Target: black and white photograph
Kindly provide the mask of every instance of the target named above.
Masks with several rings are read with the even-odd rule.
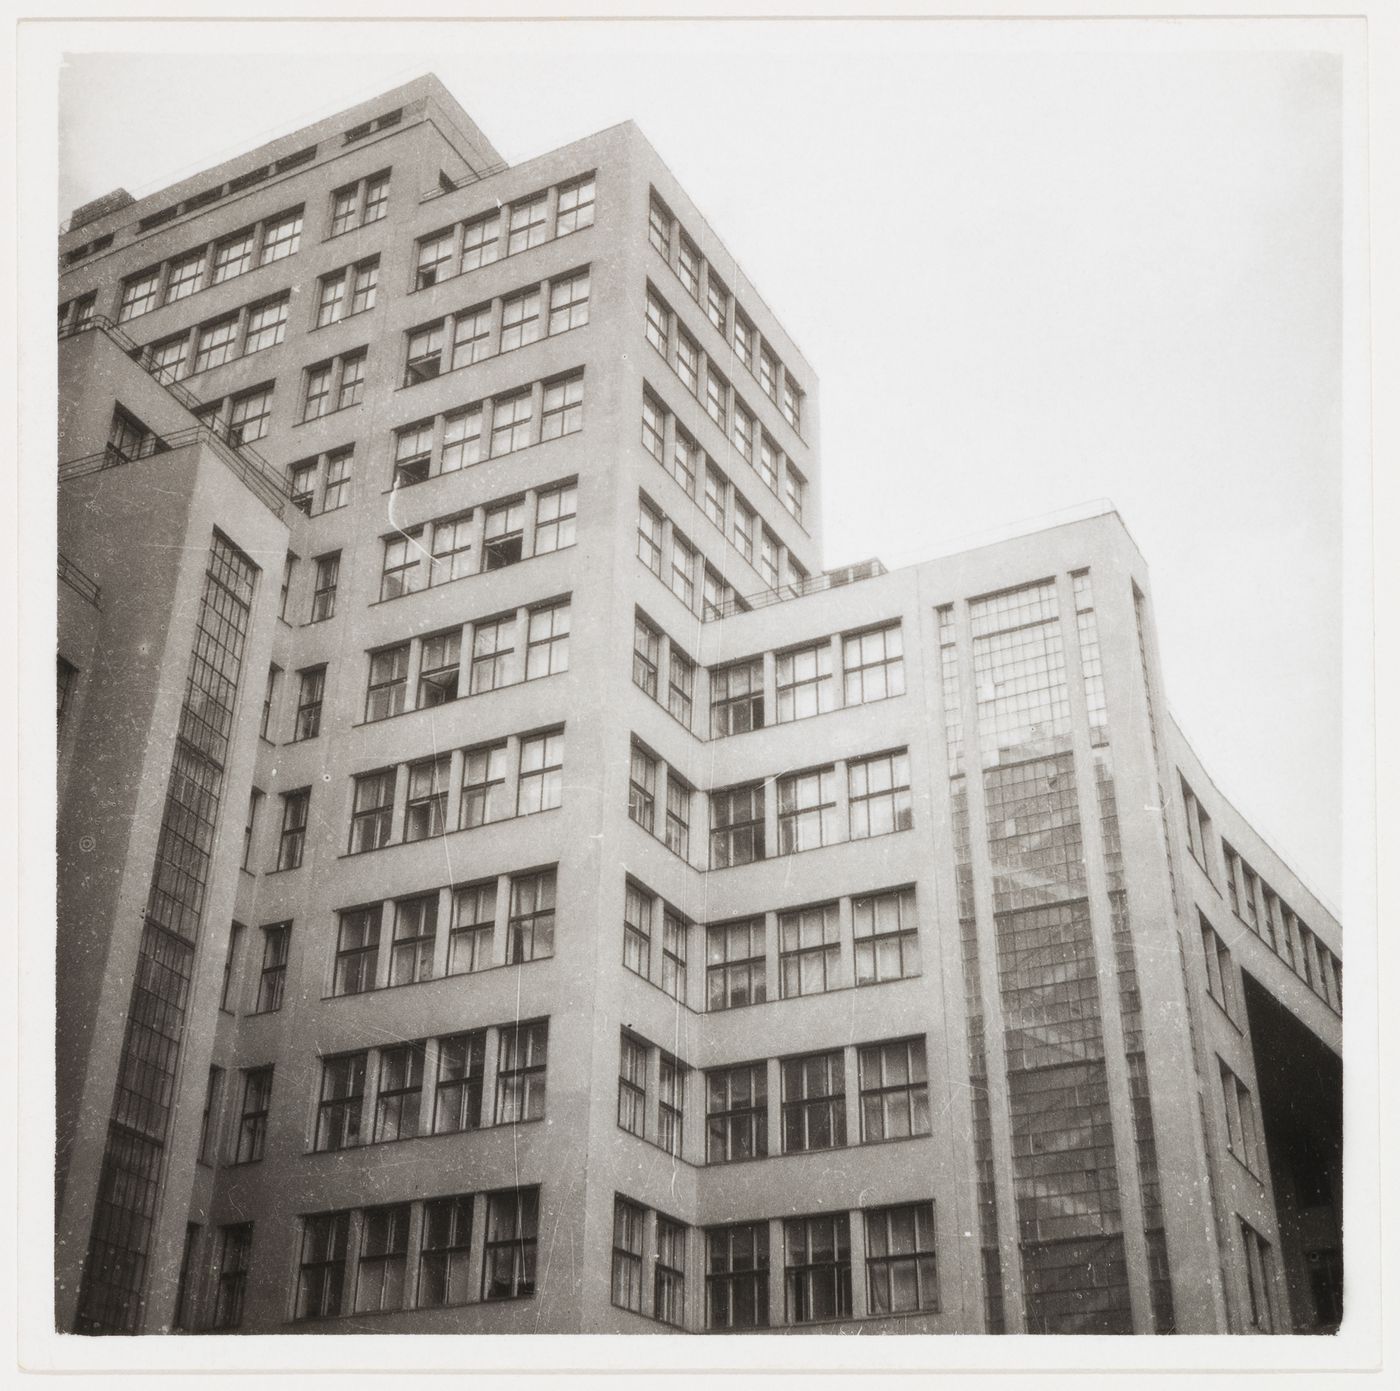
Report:
[[[509,1370],[1288,1369],[1322,1380],[1379,1359],[1375,862],[1366,17],[1202,18],[894,15],[538,17],[425,11],[425,17],[23,23],[19,213],[24,567],[48,586],[23,621],[28,666],[57,671],[57,736],[23,725],[20,775],[49,790],[27,835],[21,1013],[25,1125],[21,1334],[30,1370]]]

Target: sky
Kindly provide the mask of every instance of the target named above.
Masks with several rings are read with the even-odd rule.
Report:
[[[1165,48],[1141,25],[1094,26],[1047,41],[1047,25],[700,22],[94,27],[70,52],[62,75],[58,215],[119,185],[139,196],[428,70],[435,72],[512,164],[629,118],[640,125],[819,373],[827,565],[877,555],[892,567],[974,545],[994,531],[1102,498],[1113,502],[1149,564],[1169,707],[1224,793],[1334,909],[1342,900],[1342,64],[1336,55],[1285,41],[1251,50],[1179,29]]]

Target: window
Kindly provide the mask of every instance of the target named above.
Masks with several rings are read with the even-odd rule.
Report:
[[[337,552],[316,558],[312,608],[310,622],[315,623],[328,620],[334,616],[340,564],[340,553]]]
[[[839,925],[837,904],[829,904],[782,913],[778,917],[779,944],[780,990],[782,998],[824,992],[836,987],[839,962]]]
[[[638,556],[650,571],[659,577],[661,573],[663,522],[661,514],[643,499],[639,506],[638,529]]]
[[[649,242],[664,258],[668,258],[673,217],[653,194],[649,205],[648,236]]]
[[[235,313],[200,328],[196,334],[195,353],[192,372],[199,373],[232,360],[235,355],[239,316]]]
[[[779,369],[777,360],[766,348],[762,348],[759,353],[758,378],[761,386],[765,393],[776,403],[778,398],[777,388],[778,374]]]
[[[643,400],[642,431],[642,443],[649,453],[659,462],[664,459],[665,422],[668,412],[649,393],[645,393]]]
[[[346,279],[344,271],[338,271],[331,275],[322,277],[319,284],[316,327],[324,327],[345,317]]]
[[[233,1012],[229,1002],[235,967],[240,958],[240,947],[245,929],[243,924],[236,922],[231,923],[223,969],[221,993],[219,1009],[226,1012]]]
[[[389,171],[385,171],[334,191],[332,195],[332,212],[329,236],[333,237],[382,219],[386,214],[389,185]]]
[[[676,331],[677,345],[675,369],[682,382],[691,393],[698,396],[699,392],[700,364],[701,360],[699,346],[686,330],[678,325]]]
[[[1272,1333],[1275,1328],[1272,1287],[1274,1280],[1271,1245],[1240,1218],[1241,1236],[1245,1250],[1246,1278],[1249,1301],[1249,1326],[1263,1333]]]
[[[769,1326],[769,1251],[767,1222],[759,1222],[706,1230],[706,1326],[711,1329],[737,1329]]]
[[[634,640],[633,681],[642,691],[653,699],[658,697],[658,679],[661,644],[661,634],[638,614],[635,618]]]
[[[404,829],[404,841],[411,842],[439,836],[445,833],[446,810],[450,755],[444,755],[409,765],[406,813]]]
[[[835,688],[832,676],[832,655],[830,642],[822,642],[799,650],[778,654],[776,661],[777,684],[776,699],[776,719],[778,723],[805,718],[831,710],[835,704]]]
[[[764,727],[763,661],[761,657],[711,669],[710,687],[711,733],[715,739]]]
[[[866,1210],[865,1219],[867,1288],[868,1313],[875,1315],[928,1311],[937,1312],[939,1308],[933,1202],[921,1202]]]
[[[449,473],[477,463],[482,457],[482,408],[478,405],[445,417],[440,472]],[[421,477],[416,477],[409,481],[420,481],[428,475],[428,454],[432,431],[430,425],[419,427],[421,455],[409,462],[414,469],[421,468]]]
[[[439,1042],[437,1079],[435,1088],[433,1132],[437,1134],[461,1132],[478,1128],[481,1123],[486,1036],[483,1029],[442,1038]]]
[[[642,1043],[624,1033],[621,1037],[618,1102],[618,1126],[639,1137],[645,1136],[646,1082],[648,1050]]]
[[[167,448],[164,442],[148,427],[118,406],[114,410],[108,437],[108,450],[127,461],[148,457]]]
[[[657,1213],[656,1221],[653,1313],[658,1321],[681,1328],[684,1323],[685,1295],[685,1263],[686,1227]]]
[[[282,795],[283,811],[277,865],[278,871],[294,869],[302,865],[309,808],[310,788],[303,788]]]
[[[465,755],[459,829],[470,828],[505,818],[509,813],[505,797],[506,761],[507,747],[504,742],[495,745],[468,750]]]
[[[791,1324],[850,1317],[852,1309],[851,1274],[848,1213],[836,1215],[787,1219],[784,1223],[786,1258],[785,1282],[787,1319]]]
[[[259,264],[265,265],[290,256],[298,250],[303,224],[302,209],[297,209],[265,222],[262,231],[262,243]]]
[[[538,1188],[527,1188],[494,1193],[488,1196],[483,1268],[482,1300],[492,1300],[515,1298],[534,1294],[538,1224]]]
[[[389,985],[398,985],[432,979],[438,908],[438,894],[434,892],[425,895],[399,900],[395,903],[395,920],[389,970]]]
[[[700,274],[701,260],[699,251],[683,231],[678,240],[676,269],[681,280],[692,297],[698,300],[700,295]]]
[[[471,686],[471,694],[477,694],[510,684],[513,660],[516,619],[514,613],[500,618],[479,621],[473,628]]]
[[[420,669],[417,698],[417,708],[431,708],[457,699],[461,650],[461,630],[455,629],[448,633],[423,639],[420,654]]]
[[[779,778],[777,786],[779,855],[792,854],[833,843],[837,838],[835,769],[829,767]]]
[[[291,928],[291,922],[284,922],[263,927],[264,948],[255,1013],[265,1013],[280,1010],[283,998]]]
[[[766,998],[766,930],[762,916],[735,922],[709,925],[706,934],[706,971],[707,1009],[712,1011],[765,1002]]]
[[[783,505],[800,525],[803,521],[806,490],[806,482],[800,473],[789,463],[785,475],[785,484],[783,498]]]
[[[250,354],[284,342],[290,302],[288,293],[249,309],[244,342],[244,354]]]
[[[336,1057],[323,1059],[315,1150],[320,1151],[336,1151],[359,1143],[367,1057],[365,1051]]]
[[[555,236],[564,236],[592,225],[594,220],[595,176],[590,174],[560,186],[558,196],[558,207]]]
[[[551,869],[527,875],[513,876],[510,882],[511,895],[507,942],[507,965],[552,957],[555,925],[556,873]]]
[[[549,307],[548,334],[552,336],[588,324],[589,318],[590,272],[586,269],[551,283]]]
[[[464,577],[472,572],[471,548],[475,527],[471,513],[464,516],[437,521],[433,524],[430,584],[440,584]]]
[[[470,1195],[434,1199],[425,1203],[423,1211],[423,1233],[420,1258],[417,1303],[418,1308],[450,1307],[464,1303],[468,1297],[468,1280],[473,1201]]]
[[[461,270],[465,272],[494,262],[499,256],[500,215],[495,211],[472,220],[464,225]]]
[[[736,497],[734,523],[734,543],[745,560],[752,564],[754,560],[755,542],[758,525],[757,515],[742,498]]]
[[[214,255],[214,266],[212,282],[217,285],[244,273],[252,268],[255,239],[255,229],[247,228],[230,236],[216,245]]]
[[[645,979],[649,977],[651,943],[652,899],[630,883],[626,886],[624,912],[624,940],[623,963],[626,968],[640,975]]]
[[[240,394],[232,398],[228,429],[228,441],[235,447],[262,439],[269,432],[273,391],[272,386],[264,386]]]
[[[394,770],[390,769],[357,776],[355,780],[349,853],[373,850],[388,844],[392,828],[395,779]]]
[[[60,332],[76,333],[89,327],[92,323],[95,315],[96,301],[96,292],[93,291],[69,301],[59,307],[59,324]]]
[[[251,1257],[253,1222],[226,1225],[220,1228],[220,1253],[217,1288],[213,1327],[217,1329],[231,1329],[239,1327],[242,1322]]]
[[[727,337],[729,294],[723,283],[711,272],[707,282],[705,308],[706,316],[723,337]]]
[[[739,1066],[712,1070],[706,1073],[707,1093],[707,1163],[719,1163],[761,1157],[767,1155],[767,1063],[759,1062]]]
[[[355,1312],[366,1312],[396,1310],[402,1308],[405,1283],[410,1204],[367,1208],[363,1214],[355,1302]]]
[[[274,1071],[272,1065],[243,1070],[244,1083],[239,1128],[235,1154],[235,1163],[247,1163],[262,1160],[264,1153]]]
[[[542,442],[580,431],[582,427],[583,377],[573,376],[562,380],[546,384],[544,388],[541,434]]]
[[[408,662],[408,644],[402,644],[370,654],[365,720],[371,722],[399,714],[405,709]]]
[[[541,193],[510,206],[507,235],[507,255],[513,255],[541,244],[546,240],[546,223],[547,201],[545,194]]]
[[[296,1319],[306,1319],[335,1316],[341,1313],[342,1307],[350,1213],[342,1212],[304,1218],[298,1277]]]
[[[666,909],[663,914],[661,989],[675,999],[684,1002],[686,998],[688,924],[671,910]]]
[[[382,1049],[379,1055],[379,1073],[375,1117],[374,1138],[376,1142],[412,1138],[419,1133],[423,1076],[424,1048],[421,1043],[410,1043]]]
[[[453,898],[453,914],[448,943],[447,975],[470,973],[490,968],[492,963],[496,894],[495,880],[466,886],[455,890]]]
[[[761,782],[713,792],[710,797],[711,822],[710,855],[712,869],[742,865],[763,859],[765,855],[764,787]]]
[[[333,995],[339,996],[363,993],[376,987],[379,944],[382,912],[379,904],[342,912],[340,916],[337,950],[334,966]]]
[[[320,731],[325,685],[325,666],[303,669],[299,674],[299,688],[294,737],[295,742],[317,737]]]
[[[704,453],[683,428],[676,427],[670,466],[671,474],[689,496],[694,497],[696,476]]]
[[[664,842],[667,848],[684,860],[689,860],[689,843],[692,790],[671,770],[667,780],[666,811]]]
[[[620,1197],[616,1197],[614,1207],[611,1285],[611,1300],[615,1306],[642,1313],[642,1256],[645,1209]]]
[[[540,555],[567,548],[575,544],[577,501],[577,486],[571,483],[539,492],[536,501],[536,521],[533,554]]]
[[[244,831],[243,850],[241,865],[242,870],[248,870],[251,858],[254,835],[258,812],[264,795],[260,789],[254,788],[250,791],[249,803]]]
[[[547,1049],[547,1021],[502,1028],[500,1035],[495,1116],[497,1125],[539,1119],[544,1115],[545,1100]]]
[[[149,345],[146,351],[146,365],[153,376],[164,384],[169,384],[186,376],[186,356],[188,349],[188,333],[182,333],[171,338]]]
[[[704,404],[706,412],[723,432],[729,429],[728,416],[729,385],[722,375],[714,368],[713,364],[709,364],[707,368]],[[751,430],[748,445],[747,459],[752,456]]]
[[[459,368],[484,360],[490,355],[493,314],[491,305],[487,304],[474,309],[461,312],[455,317],[450,362],[453,369]]]
[[[413,331],[408,335],[406,365],[403,386],[409,386],[435,378],[443,371],[444,322],[439,320],[433,324]]]
[[[858,986],[919,975],[921,968],[914,889],[908,888],[896,891],[855,897],[852,902],[856,980]]]
[[[655,823],[655,801],[657,770],[657,760],[634,744],[631,751],[628,816],[648,833],[654,833]]]
[[[1208,993],[1232,1020],[1237,1019],[1233,960],[1231,952],[1203,915],[1198,914],[1206,965]]]
[[[426,480],[429,470],[433,431],[432,422],[426,422],[399,429],[395,439],[395,464],[394,487],[405,486]]]
[[[705,474],[705,489],[703,501],[703,509],[709,518],[722,533],[725,529],[728,487],[728,481],[719,470],[707,464]]]
[[[493,407],[491,437],[491,454],[494,458],[525,447],[531,443],[530,432],[532,417],[532,405],[530,392],[525,392],[496,399]]]
[[[931,1129],[924,1042],[921,1038],[864,1046],[858,1049],[861,1113],[861,1140],[867,1142],[929,1134]]]
[[[790,1153],[843,1147],[847,1142],[844,1052],[837,1051],[782,1060],[782,1103],[783,1153]]]
[[[331,391],[333,376],[333,364],[328,362],[317,365],[307,369],[305,381],[305,399],[303,408],[302,421],[308,421],[318,418],[330,412]]]
[[[896,624],[876,631],[846,637],[843,642],[845,704],[849,706],[876,701],[904,693],[902,626]]]
[[[908,753],[903,750],[848,764],[851,839],[865,838],[908,829],[913,824]]]
[[[788,376],[785,376],[782,385],[781,409],[784,416],[795,431],[801,432],[803,393]]]
[[[349,314],[352,316],[374,308],[377,298],[377,286],[379,275],[379,260],[377,256],[361,262],[352,267],[350,275],[351,295]]]
[[[282,671],[274,662],[269,668],[260,721],[260,738],[269,739],[268,731],[271,723],[272,712]],[[62,666],[59,677],[63,676]]]
[[[489,507],[485,513],[483,569],[490,572],[519,562],[523,557],[524,517],[524,502],[514,501]]]
[[[206,1093],[202,1116],[197,1158],[200,1164],[212,1164],[219,1125],[219,1111],[222,1091],[223,1069],[212,1065],[208,1071]]]
[[[1257,1120],[1251,1091],[1222,1060],[1218,1060],[1223,1099],[1227,1122],[1228,1148],[1252,1174],[1260,1174],[1260,1146]]]
[[[339,361],[341,375],[336,401],[335,410],[341,410],[360,403],[363,396],[367,358],[367,350],[361,350],[355,353],[345,355]]]
[[[519,779],[516,814],[525,815],[559,807],[562,800],[562,765],[564,749],[564,736],[562,731],[522,740],[520,750]]]
[[[416,271],[416,289],[426,288],[451,275],[450,264],[454,255],[456,236],[455,229],[450,229],[419,241]]]
[[[686,607],[693,609],[695,605],[695,585],[696,551],[678,532],[673,532],[673,542],[671,560],[670,588]]]
[[[541,299],[539,286],[506,297],[503,302],[501,335],[499,352],[506,353],[536,341],[541,333],[540,319]]]
[[[121,323],[151,311],[157,306],[161,274],[158,266],[123,281],[117,321]]]
[[[691,726],[696,665],[672,644],[668,666],[668,692],[667,707],[670,714],[687,728]]]
[[[647,294],[645,312],[645,335],[648,341],[666,359],[669,355],[669,339],[670,311],[663,300],[649,287]]]

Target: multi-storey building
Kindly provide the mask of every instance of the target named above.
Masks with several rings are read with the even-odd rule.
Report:
[[[137,202],[119,193],[81,210],[61,242],[57,1326],[83,1332],[194,1330],[444,1332],[789,1330],[1249,1332],[1330,1327],[1339,1319],[1340,926],[1215,789],[1165,711],[1143,558],[1113,513],[902,570],[822,570],[815,372],[643,137],[627,124],[510,168],[438,83],[427,77]]]

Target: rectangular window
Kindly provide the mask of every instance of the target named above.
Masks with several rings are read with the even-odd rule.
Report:
[[[375,1113],[374,1140],[378,1142],[411,1138],[419,1134],[423,1080],[424,1046],[420,1043],[409,1043],[381,1049],[379,1055],[379,1071]]]
[[[836,785],[834,768],[828,767],[779,778],[777,785],[778,809],[778,855],[792,854],[834,843],[837,838]]]
[[[742,498],[736,497],[734,523],[734,543],[745,560],[752,564],[754,559],[758,522],[757,515]]]
[[[485,514],[483,560],[483,571],[494,571],[517,563],[523,558],[524,518],[524,504],[520,500],[488,507]]]
[[[208,264],[206,250],[202,248],[170,262],[164,299],[164,303],[169,304],[189,296],[202,288]]]
[[[491,305],[487,304],[472,310],[463,311],[457,315],[454,324],[451,363],[453,370],[484,360],[491,355],[491,340],[493,313]]]
[[[785,376],[782,385],[781,409],[784,416],[795,431],[800,433],[802,421],[802,407],[804,395],[789,376]]]
[[[577,484],[567,484],[539,492],[536,502],[536,519],[533,554],[541,555],[570,547],[576,542]]]
[[[723,283],[711,272],[707,283],[705,308],[706,316],[723,337],[727,337],[729,294]]]
[[[707,1119],[707,1162],[713,1164],[767,1156],[767,1063],[758,1063],[711,1070],[706,1073]]]
[[[551,283],[549,305],[548,334],[552,336],[587,324],[589,320],[590,272],[586,269]]]
[[[765,525],[761,529],[759,563],[758,567],[761,576],[770,588],[777,588],[779,581],[779,568],[778,563],[779,543]]]
[[[920,1202],[873,1209],[865,1211],[867,1306],[872,1315],[939,1311],[934,1214],[933,1202]]]
[[[730,923],[709,925],[706,932],[706,979],[707,1009],[713,1011],[760,1003],[766,1001],[766,930],[763,916]]]
[[[1250,1327],[1262,1333],[1275,1332],[1275,1320],[1273,1304],[1273,1270],[1271,1245],[1240,1218],[1241,1236],[1245,1250],[1246,1277],[1249,1300],[1248,1314]]]
[[[778,919],[781,998],[825,992],[838,986],[839,950],[839,924],[837,904],[832,903],[781,913]]]
[[[527,447],[531,442],[532,403],[529,391],[495,399],[493,407],[491,437],[491,457],[497,457]]]
[[[711,737],[719,738],[746,732],[764,727],[763,658],[754,658],[722,667],[712,668],[710,676]]]
[[[363,350],[356,353],[346,355],[340,359],[341,374],[335,409],[340,410],[360,403],[363,396],[367,359],[367,352]]]
[[[410,386],[438,377],[443,369],[444,321],[440,319],[434,323],[417,329],[408,334],[405,371],[403,386]]]
[[[504,617],[479,621],[474,625],[472,647],[471,693],[475,694],[500,688],[511,683],[516,619],[513,613]]]
[[[118,316],[118,324],[151,311],[156,307],[159,300],[160,270],[158,266],[123,281]]]
[[[711,816],[710,859],[712,869],[742,865],[765,858],[764,785],[760,782],[710,793]]]
[[[378,956],[382,914],[381,905],[375,905],[341,912],[332,993],[337,996],[363,993],[376,988]]]
[[[769,1247],[767,1222],[759,1222],[706,1230],[706,1325],[710,1330],[769,1327]]]
[[[685,1265],[686,1227],[657,1213],[656,1221],[653,1313],[656,1320],[675,1327],[683,1327],[685,1315]]]
[[[251,269],[255,240],[255,228],[247,228],[230,236],[216,245],[214,256],[213,284],[219,284],[236,277]]]
[[[684,860],[689,860],[692,789],[671,770],[667,780],[666,812],[664,839],[667,848]]]
[[[289,311],[289,294],[285,294],[249,309],[244,344],[244,354],[250,354],[284,342]]]
[[[856,896],[852,901],[856,980],[857,986],[920,975],[921,967],[914,889],[905,889],[872,895]]]
[[[659,670],[661,641],[661,634],[637,614],[635,618],[634,642],[633,681],[644,693],[653,699],[658,699]]]
[[[354,265],[351,272],[351,299],[349,312],[351,316],[373,309],[377,299],[377,286],[379,275],[379,260],[377,256]]]
[[[866,838],[909,829],[912,824],[912,803],[908,754],[902,750],[854,762],[848,764],[848,780],[851,839]]]
[[[664,459],[664,446],[666,410],[647,392],[643,400],[642,431],[642,443],[649,453],[659,462]]]
[[[538,286],[504,298],[502,312],[502,323],[499,352],[505,353],[535,342],[541,335],[541,294]]]
[[[728,480],[719,470],[708,464],[705,471],[705,491],[702,505],[707,516],[722,533],[725,531],[727,510]]]
[[[192,371],[198,373],[226,363],[235,356],[238,326],[238,314],[233,314],[199,328],[196,336],[195,353]]]
[[[696,665],[672,644],[668,666],[668,693],[667,706],[669,713],[689,730],[692,720]]]
[[[689,496],[694,497],[696,478],[704,454],[696,443],[681,427],[677,425],[669,470],[673,477]]]
[[[417,1301],[418,1308],[450,1307],[466,1303],[469,1291],[468,1278],[471,1241],[473,1199],[469,1194],[428,1200],[424,1205]]]
[[[319,666],[299,671],[299,687],[294,736],[294,741],[301,741],[317,737],[320,731],[324,697],[326,666]]]
[[[366,1208],[362,1215],[361,1238],[356,1285],[355,1308],[356,1313],[402,1309],[406,1271],[410,1204]]]
[[[670,238],[673,219],[668,211],[653,194],[649,207],[648,232],[649,242],[663,257],[669,259]]]
[[[522,740],[520,747],[519,775],[516,814],[522,816],[560,807],[562,799],[562,765],[564,753],[564,734],[560,731]]]
[[[443,835],[446,830],[446,813],[450,764],[450,755],[444,754],[432,759],[415,762],[409,768],[404,835],[405,843]]]
[[[752,371],[754,362],[754,354],[757,338],[757,332],[754,326],[736,307],[734,318],[734,326],[733,343],[736,354],[745,367]]]
[[[723,433],[729,429],[728,414],[729,384],[711,363],[707,367],[704,404],[706,412]],[[746,458],[752,456],[751,431],[750,434],[749,449]]]
[[[265,265],[290,256],[298,250],[303,224],[303,213],[298,209],[269,220],[263,224],[261,253],[259,264]]]
[[[648,288],[645,311],[645,335],[649,343],[665,358],[669,357],[669,338],[670,312],[666,304],[655,292]]]
[[[786,470],[784,483],[783,504],[798,523],[802,524],[804,515],[806,491],[806,481],[798,471],[789,463]]]
[[[402,644],[370,654],[365,717],[365,722],[373,722],[404,712],[406,699],[408,659],[408,644]]]
[[[537,1241],[538,1237],[538,1188],[524,1188],[495,1193],[488,1196],[483,1267],[482,1300],[500,1300],[534,1295],[535,1290]]]
[[[336,1057],[323,1059],[315,1149],[322,1152],[340,1150],[359,1143],[367,1057],[365,1051]]]
[[[465,754],[459,830],[503,819],[510,814],[505,797],[506,761],[507,747],[504,742],[493,745],[469,750]]]
[[[351,834],[349,850],[351,854],[377,849],[387,844],[391,836],[395,781],[395,772],[391,769],[357,776],[355,780]]]
[[[336,1316],[342,1312],[350,1213],[340,1212],[304,1218],[298,1274],[296,1318],[300,1320]]]
[[[1218,1060],[1227,1127],[1229,1149],[1252,1174],[1260,1175],[1260,1146],[1257,1120],[1251,1091],[1222,1060]]]
[[[547,1021],[502,1028],[500,1036],[495,1114],[495,1124],[513,1123],[543,1118],[545,1105],[547,1049]]]
[[[700,372],[700,351],[699,346],[686,330],[678,325],[676,333],[677,345],[675,369],[682,382],[691,393],[698,396]]]
[[[843,638],[843,653],[845,704],[849,706],[876,701],[903,694],[905,690],[903,660],[902,627],[897,623],[888,627]]]
[[[787,1219],[784,1224],[786,1258],[785,1289],[787,1321],[794,1324],[851,1317],[852,1306],[850,1246],[848,1213],[826,1216]]]
[[[700,296],[700,276],[701,259],[699,250],[682,230],[678,240],[676,269],[681,280],[692,297],[698,300]]]
[[[832,652],[830,642],[822,642],[798,650],[778,654],[776,661],[776,722],[780,723],[805,718],[831,710],[835,705],[835,686],[832,673]]]
[[[395,903],[395,922],[390,958],[389,985],[399,985],[432,979],[438,908],[438,894],[433,892],[425,895],[399,900]]]
[[[451,265],[455,249],[456,235],[455,229],[450,228],[443,232],[419,240],[416,267],[416,288],[423,289],[452,274]]]
[[[507,255],[513,255],[541,244],[546,240],[547,197],[542,193],[528,199],[511,205],[508,212]]]
[[[696,590],[695,572],[696,568],[696,551],[680,533],[673,531],[673,540],[671,560],[670,589],[687,608],[694,609]]]
[[[624,941],[623,962],[625,966],[645,979],[649,977],[653,905],[651,897],[629,883],[626,888],[624,911]]]
[[[411,533],[401,532],[384,540],[383,563],[379,599],[384,601],[414,592],[425,586],[427,566],[422,563],[426,554],[419,530]]]
[[[493,964],[493,946],[496,900],[496,885],[494,879],[480,884],[464,886],[454,891],[452,924],[449,934],[447,975],[470,973],[487,969]]]
[[[546,441],[577,432],[582,429],[583,378],[579,374],[563,380],[546,384],[544,388],[542,412],[541,440]]]
[[[1231,952],[1203,915],[1198,915],[1207,972],[1207,983],[1208,993],[1233,1021],[1237,1018],[1233,959]]]
[[[499,254],[500,216],[499,212],[490,212],[464,224],[461,270],[464,272],[484,266],[497,260]]]
[[[559,187],[555,236],[561,237],[591,226],[594,220],[595,175],[589,174]]]
[[[277,866],[278,871],[299,868],[303,861],[309,806],[310,789],[306,788],[283,794],[283,812]]]
[[[235,1329],[242,1323],[250,1265],[254,1223],[227,1224],[220,1228],[220,1254],[218,1280],[213,1325],[215,1329]]]
[[[315,623],[328,620],[334,616],[340,564],[340,552],[315,558],[315,577],[310,622]]]
[[[863,1046],[858,1051],[862,1143],[929,1134],[931,1128],[924,1040],[920,1038]]]
[[[614,1207],[611,1285],[611,1300],[615,1306],[642,1313],[642,1258],[645,1209],[620,1197],[616,1197]]]
[[[219,1127],[223,1072],[221,1067],[211,1066],[208,1071],[206,1092],[202,1116],[197,1158],[200,1164],[212,1164]]]
[[[471,551],[475,528],[472,516],[468,515],[438,521],[433,524],[430,572],[430,583],[436,585],[462,578],[473,572]]]
[[[663,914],[661,989],[675,999],[684,1002],[686,997],[687,949],[689,925],[668,908]]]
[[[443,1038],[439,1041],[437,1078],[435,1090],[433,1128],[434,1134],[455,1133],[477,1129],[481,1124],[486,1035],[484,1029]]]
[[[550,869],[526,875],[512,876],[510,883],[511,894],[507,944],[507,964],[516,964],[553,956],[556,892],[556,871]]]
[[[789,1153],[844,1147],[847,1141],[844,1052],[839,1050],[782,1060],[782,1103],[783,1153]]]
[[[638,556],[652,573],[660,577],[661,571],[663,520],[661,514],[643,499],[639,505],[638,528]]]
[[[243,1070],[244,1083],[238,1134],[235,1152],[235,1163],[247,1163],[261,1160],[264,1154],[273,1080],[273,1067],[269,1066]]]
[[[316,323],[317,327],[323,327],[340,320],[345,316],[346,293],[346,279],[344,271],[338,271],[331,275],[322,277],[319,283],[319,292]]]
[[[255,442],[268,434],[270,424],[273,389],[270,385],[242,393],[232,398],[229,421],[228,440],[234,447]]]
[[[188,349],[188,333],[182,333],[171,338],[150,345],[147,350],[146,363],[151,374],[163,384],[169,384],[186,376],[186,356]]]
[[[291,922],[283,922],[263,927],[263,954],[255,1012],[268,1013],[280,1010],[283,1002],[291,931]]]
[[[645,1137],[646,1087],[648,1051],[645,1045],[624,1033],[621,1037],[618,1102],[618,1127],[640,1137]]]
[[[461,653],[461,630],[455,629],[450,632],[423,639],[421,648],[417,708],[431,708],[455,700],[458,694]]]
[[[431,421],[401,428],[395,436],[395,462],[394,487],[406,486],[426,480],[429,475],[433,429]],[[445,457],[443,470],[447,472]]]
[[[628,817],[649,833],[655,833],[655,798],[658,763],[656,759],[634,744],[631,751],[628,809]]]

